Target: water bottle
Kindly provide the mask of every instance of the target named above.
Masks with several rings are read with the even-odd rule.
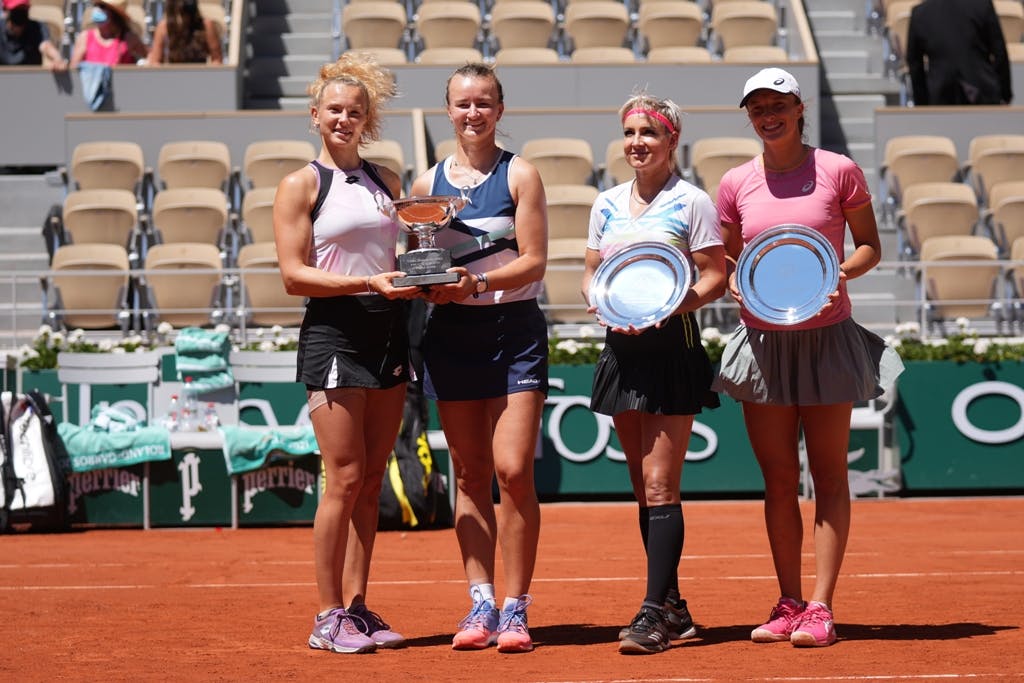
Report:
[[[171,395],[167,411],[163,419],[163,426],[169,431],[174,432],[179,430],[179,422],[181,414],[181,405],[177,394]]]
[[[182,391],[182,395],[181,427],[182,431],[195,431],[200,425],[198,402],[192,376],[185,376]]]
[[[203,414],[202,425],[202,429],[205,431],[212,432],[217,430],[219,426],[219,420],[214,403],[206,403]]]

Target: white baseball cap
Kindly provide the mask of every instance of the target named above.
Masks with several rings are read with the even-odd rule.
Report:
[[[763,69],[748,79],[743,87],[743,95],[738,107],[743,108],[750,95],[755,91],[761,89],[767,89],[786,94],[792,93],[800,100],[800,91],[798,83],[792,74],[780,68],[771,67]]]

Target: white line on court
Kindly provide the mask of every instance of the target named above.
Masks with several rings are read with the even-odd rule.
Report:
[[[744,681],[789,681],[793,682],[826,680],[833,681],[881,681],[904,680],[991,679],[1024,678],[1024,673],[1002,673],[952,673],[900,675],[895,674],[830,676],[822,677],[765,677],[761,678],[745,677]],[[692,683],[727,680],[720,678],[667,677],[663,678],[645,678],[646,683]],[[546,681],[542,683],[634,683],[636,679],[580,679],[572,680]]]
[[[882,579],[903,578],[943,578],[993,576],[1024,576],[1024,570],[1007,570],[1001,571],[929,572],[845,574],[844,578]],[[170,586],[162,584],[105,584],[103,585],[58,585],[18,586],[0,585],[0,592],[8,592],[46,590],[112,590],[165,588]],[[302,587],[315,585],[312,581],[296,582],[197,583],[193,584],[181,584],[184,588],[203,589],[265,588]],[[628,582],[644,580],[639,576],[621,576],[617,577],[563,577],[535,578],[534,583],[577,583]],[[415,580],[371,581],[372,585],[386,586],[411,585],[462,584],[465,580],[459,578],[443,580]],[[711,580],[740,581],[777,580],[774,575],[715,576]],[[679,577],[683,581],[707,581],[709,577]]]

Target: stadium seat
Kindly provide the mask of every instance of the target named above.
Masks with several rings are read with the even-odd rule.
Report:
[[[778,64],[787,62],[789,58],[784,48],[773,45],[745,45],[743,46],[736,46],[725,50],[722,57],[723,62],[732,63]]]
[[[723,136],[704,138],[695,141],[692,146],[691,155],[691,174],[694,182],[711,196],[711,190],[716,189],[723,175],[732,168],[748,161],[762,152],[762,146],[759,140],[752,138]]]
[[[166,143],[161,146],[158,158],[157,173],[160,184],[163,188],[182,188],[191,187],[210,188],[227,191],[231,170],[230,150],[226,144],[218,141],[196,140],[184,140]]]
[[[137,261],[145,250],[145,242],[139,221],[135,195],[124,189],[92,189],[72,192],[65,197],[61,218],[61,244],[81,244],[94,243],[113,244],[128,250],[134,268],[140,265]]]
[[[105,140],[77,144],[72,153],[69,189],[89,190],[94,189],[119,189],[136,193],[143,178],[145,167],[143,150],[139,144],[133,142]]]
[[[631,64],[636,61],[633,49],[626,47],[577,47],[570,56],[570,62],[574,64]]]
[[[999,20],[1004,38],[1006,43],[1020,43],[1024,32],[1024,7],[1020,0],[993,0],[993,5]]]
[[[250,143],[246,148],[244,156],[244,173],[250,187],[275,186],[288,174],[307,164],[316,157],[316,150],[311,142],[304,140],[264,140]]]
[[[959,161],[955,144],[948,136],[926,135],[905,135],[891,138],[886,142],[881,165],[877,171],[881,186],[879,194],[883,202],[883,213],[889,223],[894,222],[896,213],[902,205],[902,195],[905,188],[921,182],[959,182]]]
[[[575,323],[594,322],[594,316],[586,311],[586,306],[581,294],[581,288],[584,269],[587,238],[556,238],[549,241],[547,269],[544,278],[544,298],[546,315],[551,323]]]
[[[480,43],[480,34],[482,19],[479,7],[476,4],[459,0],[434,0],[423,4],[418,9],[415,22],[416,41],[420,50],[445,47],[474,48]]]
[[[221,322],[224,318],[223,303],[223,275],[220,252],[214,244],[180,242],[154,245],[148,251],[145,261],[145,275],[140,280],[142,314],[145,330],[154,331],[159,322],[167,322],[176,327],[196,326],[201,327]]]
[[[711,20],[716,50],[720,54],[731,47],[750,45],[774,45],[778,26],[777,10],[774,3],[763,0],[736,1],[713,5]]]
[[[682,46],[698,46],[704,37],[704,21],[702,11],[698,3],[676,0],[644,0],[640,5],[638,14],[637,27],[639,38],[642,42],[640,49],[645,55],[650,49],[656,48]]]
[[[276,193],[276,187],[262,187],[249,190],[243,198],[241,212],[243,242],[247,243],[260,242],[274,242],[273,219],[273,204]]]
[[[1024,134],[995,134],[993,135],[979,135],[972,138],[968,150],[968,158],[962,170],[963,176],[968,180],[975,191],[980,204],[984,206],[988,204],[987,194],[991,188],[1002,182],[1024,179]]]
[[[240,273],[242,298],[239,305],[246,317],[246,324],[260,326],[297,326],[301,324],[304,312],[304,297],[290,295],[285,291],[278,264],[275,243],[264,241],[246,245],[241,248],[238,255],[238,266]]]
[[[587,238],[591,208],[598,195],[598,189],[590,185],[556,185],[545,186],[547,207],[548,235],[549,240],[564,238]]]
[[[123,333],[127,332],[131,324],[131,312],[129,302],[129,257],[124,247],[113,244],[92,243],[88,244],[71,244],[59,247],[56,251],[49,272],[44,281],[44,320],[55,328],[94,330],[120,328]]]
[[[555,48],[520,47],[518,48],[500,48],[494,56],[495,66],[508,65],[551,64],[560,62],[560,56]]]
[[[516,48],[548,48],[553,42],[556,19],[552,5],[544,0],[518,0],[514,2],[501,2],[492,7],[490,25],[491,49],[494,53],[501,49]]]
[[[380,139],[363,146],[360,153],[363,159],[375,163],[392,171],[401,179],[404,187],[411,181],[412,168],[406,165],[403,148],[398,141],[390,139]]]
[[[1013,301],[1013,313],[1018,326],[1018,332],[1024,334],[1024,265],[1013,265],[1008,270],[1007,274],[1010,284],[1010,291]],[[1016,262],[1024,262],[1024,237],[1018,237],[1011,246],[1010,258]]]
[[[404,48],[407,28],[407,15],[404,6],[396,2],[355,2],[346,4],[342,12],[342,29],[349,49],[375,48]]]
[[[353,52],[367,53],[373,56],[378,63],[385,66],[394,66],[403,65],[408,63],[408,55],[404,49],[396,47],[362,47],[357,50],[353,50]],[[370,1],[380,1],[378,0],[353,0],[357,2]]]
[[[483,56],[481,51],[473,47],[434,47],[421,50],[415,59],[416,63],[434,65],[447,65],[458,66],[471,62],[483,62]]]
[[[986,237],[967,235],[946,235],[927,238],[921,245],[921,260],[924,264],[922,285],[926,310],[926,318],[930,324],[963,317],[970,319],[994,318],[1001,324],[1002,315],[996,301],[998,280],[1000,275],[1000,266],[996,263],[997,255],[996,245]],[[978,265],[930,265],[942,261],[977,261]]]
[[[615,138],[609,142],[606,148],[604,167],[604,187],[609,188],[632,179],[634,175],[634,170],[628,163],[625,156],[624,143],[623,138]]]
[[[923,242],[938,236],[974,236],[979,219],[978,206],[974,193],[968,185],[956,182],[932,182],[913,184],[903,192],[903,207],[897,218],[897,225],[900,238],[901,259],[911,257],[921,253]]]
[[[669,46],[650,49],[646,56],[648,63],[655,63],[690,64],[697,63],[711,63],[712,55],[705,47],[691,46]]]
[[[1024,236],[1024,180],[1000,182],[992,188],[988,196],[989,206],[983,213],[983,219],[993,240],[999,248],[1001,255],[1005,256],[1009,255],[1012,246],[1016,241]]]
[[[570,0],[565,11],[564,27],[566,36],[571,40],[571,46],[563,44],[562,50],[563,54],[571,54],[579,48],[620,48],[626,45],[627,34],[631,23],[628,11],[623,3],[615,0],[592,0],[576,1]]]
[[[216,245],[221,252],[223,265],[230,266],[237,248],[237,240],[228,223],[229,210],[227,197],[221,190],[202,187],[186,187],[163,190],[155,195],[150,218],[153,243],[194,242]]]
[[[559,137],[529,139],[523,144],[520,155],[536,167],[545,185],[562,184],[594,184],[594,164],[593,155],[589,142],[581,138]]]

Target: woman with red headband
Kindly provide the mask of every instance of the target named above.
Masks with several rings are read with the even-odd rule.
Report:
[[[628,654],[651,654],[669,649],[672,640],[697,634],[685,600],[680,599],[677,572],[683,545],[684,529],[680,492],[680,478],[694,418],[704,407],[716,407],[719,399],[710,389],[713,374],[694,311],[724,294],[726,284],[724,251],[716,209],[708,194],[680,178],[674,159],[680,136],[681,111],[676,103],[642,94],[631,97],[619,111],[625,156],[636,178],[600,193],[591,212],[583,285],[584,297],[597,312],[589,295],[591,281],[600,263],[624,246],[643,241],[665,242],[678,248],[693,264],[699,276],[671,316],[651,328],[609,326],[595,373],[591,407],[597,413],[611,415],[625,456],[634,493],[639,505],[639,527],[647,558],[647,590],[638,614],[620,633],[619,651]]]

